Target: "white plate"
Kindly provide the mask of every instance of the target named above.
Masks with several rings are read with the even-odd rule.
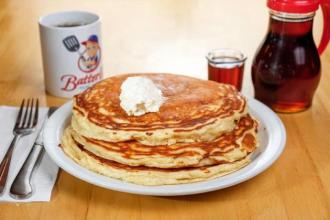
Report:
[[[119,180],[106,177],[93,172],[77,164],[65,154],[59,146],[60,140],[64,129],[68,124],[71,117],[72,102],[68,102],[57,110],[50,118],[45,128],[44,137],[44,144],[48,154],[54,160],[56,164],[69,173],[74,176],[92,184],[102,187],[118,191],[146,195],[170,196],[179,195],[185,195],[202,193],[216,190],[232,186],[252,178],[268,168],[279,157],[283,150],[285,145],[286,137],[285,129],[281,121],[273,111],[255,99],[249,98],[248,103],[251,114],[260,121],[259,133],[260,145],[258,152],[255,152],[252,158],[252,162],[243,168],[235,172],[212,180],[187,184],[156,186],[145,186],[124,182]]]

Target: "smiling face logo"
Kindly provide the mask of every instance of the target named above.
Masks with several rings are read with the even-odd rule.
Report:
[[[63,43],[66,49],[70,52],[75,52],[79,54],[78,62],[77,64],[79,69],[84,72],[86,73],[90,73],[94,71],[99,66],[101,58],[101,48],[99,44],[98,36],[96,35],[90,35],[87,40],[80,43],[75,35],[70,35],[63,39]],[[85,48],[83,52],[81,54],[80,50],[82,44]]]
[[[91,35],[87,40],[81,43],[85,48],[85,49],[81,56],[79,57],[78,62],[78,66],[80,70],[84,72],[89,73],[95,70],[98,66],[100,62],[101,56],[101,49],[98,41],[98,37],[95,35]]]

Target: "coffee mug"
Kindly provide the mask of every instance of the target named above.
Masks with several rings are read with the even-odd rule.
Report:
[[[39,26],[43,63],[44,75],[46,90],[51,95],[68,98],[80,93],[89,87],[102,79],[102,46],[100,28],[101,24],[99,16],[93,13],[80,11],[69,11],[51,14],[44,16],[39,19]]]

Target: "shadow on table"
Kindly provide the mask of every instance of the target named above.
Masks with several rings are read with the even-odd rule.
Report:
[[[73,177],[65,173],[62,173],[65,177],[62,178],[66,180],[60,181],[60,188],[56,189],[62,194],[66,194],[67,197],[75,197],[76,200],[82,201],[88,199],[90,204],[95,206],[114,205],[122,207],[130,207],[132,206],[131,202],[159,202],[163,203],[180,202],[189,202],[218,201],[226,199],[227,200],[236,200],[246,196],[246,192],[252,192],[256,190],[255,185],[261,179],[264,174],[260,174],[260,175],[250,180],[232,187],[227,188],[211,192],[201,194],[185,196],[172,196],[168,197],[154,196],[144,196],[114,191],[91,185],[87,183]]]

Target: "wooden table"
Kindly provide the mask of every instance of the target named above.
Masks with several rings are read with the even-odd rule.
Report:
[[[0,5],[0,105],[18,105],[23,97],[39,97],[42,105],[60,105],[68,100],[50,96],[45,93],[37,21],[41,15],[60,10],[77,9],[93,11],[101,15],[103,23],[104,69],[108,75],[126,72],[141,72],[148,71],[181,73],[206,79],[206,62],[204,56],[209,49],[217,47],[235,47],[245,52],[249,58],[245,71],[244,94],[253,94],[250,79],[250,67],[251,59],[266,30],[268,19],[265,3],[258,0],[248,1],[241,0],[236,2],[212,0],[177,0],[75,1],[64,0],[47,2],[40,0],[21,1],[17,0],[1,0]],[[285,124],[287,132],[287,140],[286,149],[278,161],[267,170],[253,179],[233,187],[200,195],[175,197],[158,197],[134,195],[103,189],[84,182],[62,171],[55,186],[51,201],[47,203],[12,204],[0,203],[0,220],[30,219],[179,219],[330,219],[330,137],[329,133],[330,115],[330,47],[322,57],[323,72],[322,79],[314,100],[313,107],[303,113],[295,114],[279,115]],[[321,26],[319,13],[314,26],[318,37]]]

